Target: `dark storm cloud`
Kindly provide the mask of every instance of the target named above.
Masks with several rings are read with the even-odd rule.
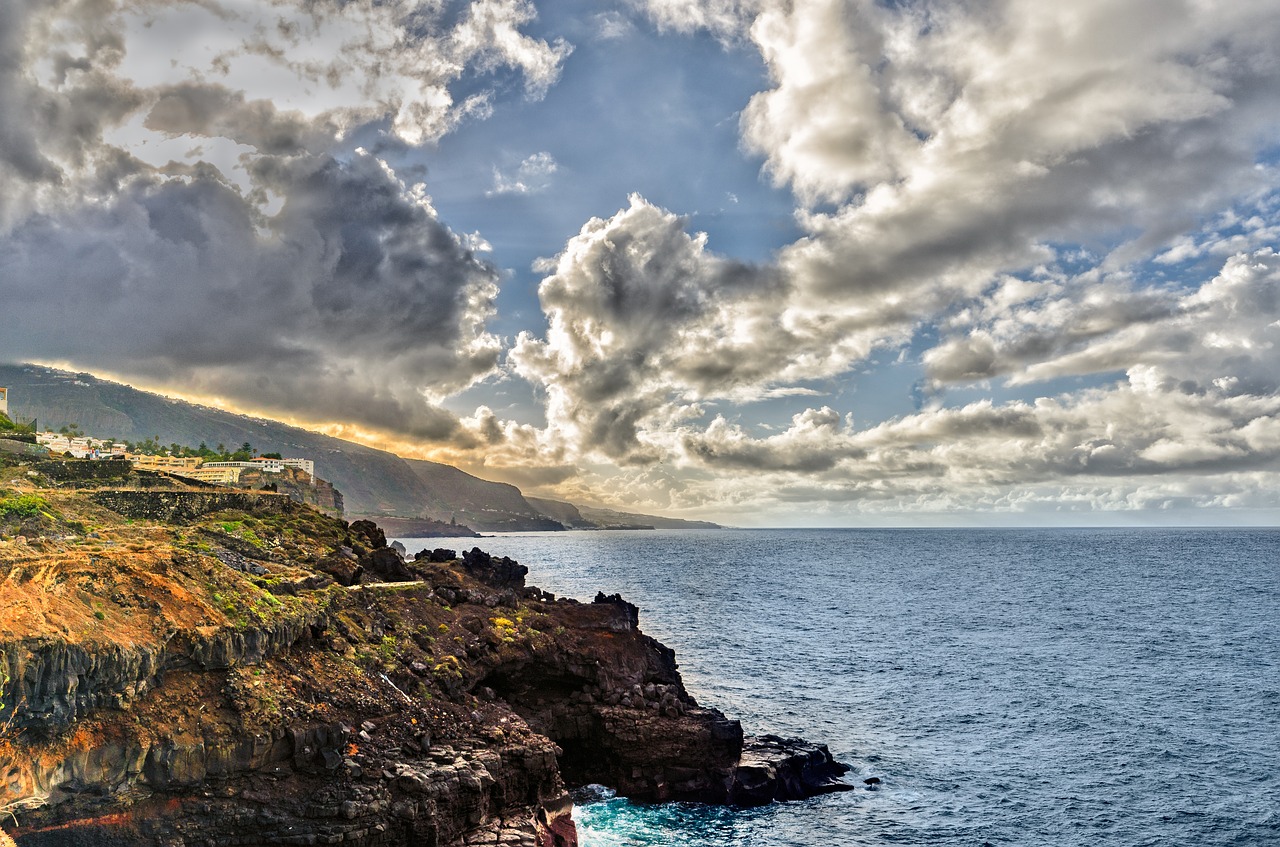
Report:
[[[0,232],[33,209],[42,188],[63,184],[68,170],[82,168],[101,154],[100,135],[126,117],[143,99],[128,82],[111,77],[110,70],[123,54],[119,34],[102,22],[113,4],[91,0],[53,0],[47,3],[30,0],[15,0],[0,5]],[[55,85],[40,85],[30,67],[38,58],[48,61]],[[48,33],[50,21],[65,15],[67,25],[55,34]]]
[[[279,213],[266,219],[231,186],[209,174],[182,180],[139,177],[109,203],[30,219],[2,239],[0,272],[12,296],[0,356],[101,362],[139,376],[180,383],[190,391],[234,397],[258,408],[287,412],[298,409],[416,435],[439,437],[453,427],[447,414],[430,409],[417,385],[447,393],[493,368],[498,344],[482,330],[498,276],[492,267],[475,258],[429,209],[369,155],[344,162],[321,156],[259,162],[255,169],[263,185],[287,198]]]
[[[484,329],[497,293],[498,272],[439,220],[422,185],[406,185],[386,162],[342,143],[343,135],[367,123],[381,126],[390,146],[437,137],[488,102],[485,89],[456,105],[447,88],[467,72],[523,74],[530,97],[545,91],[569,50],[520,33],[536,12],[526,0],[474,0],[447,21],[434,7],[375,3],[154,3],[105,0],[17,1],[0,6],[0,287],[7,303],[0,358],[64,362],[286,416],[343,421],[361,428],[425,438],[473,440],[437,402],[495,370],[501,343]],[[181,50],[200,31],[214,53]],[[301,105],[281,109],[276,96]]]
[[[222,86],[193,82],[159,88],[155,101],[143,123],[146,128],[173,135],[187,134],[206,137],[224,137],[236,142],[254,147],[263,153],[275,155],[295,155],[307,151],[328,149],[340,133],[336,123],[308,118],[300,113],[280,113],[269,100],[247,101],[244,94]]]

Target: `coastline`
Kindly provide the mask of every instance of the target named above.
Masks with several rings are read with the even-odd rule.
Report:
[[[553,847],[576,843],[566,786],[600,782],[636,799],[755,805],[849,788],[826,748],[792,739],[745,737],[740,724],[697,702],[685,689],[672,651],[640,631],[637,607],[614,595],[588,603],[560,599],[525,584],[526,568],[510,559],[436,549],[406,561],[371,522],[339,522],[273,495],[151,491],[49,493],[51,513],[68,525],[90,519],[102,529],[94,541],[66,534],[0,543],[6,604],[37,601],[31,570],[59,568],[68,583],[89,586],[92,575],[107,573],[118,587],[106,601],[91,601],[68,632],[34,631],[10,620],[0,642],[11,679],[4,716],[16,730],[0,748],[0,760],[10,777],[3,805],[18,810],[18,845],[245,843],[461,844],[482,831],[488,843]]]

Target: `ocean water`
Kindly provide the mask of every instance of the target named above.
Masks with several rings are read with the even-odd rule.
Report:
[[[741,719],[748,732],[799,735],[828,744],[837,758],[852,766],[856,791],[745,811],[685,804],[636,805],[593,788],[580,793],[576,815],[585,847],[648,845],[807,847],[834,845],[1280,845],[1280,530],[1074,530],[747,530],[507,534],[477,542],[494,555],[508,555],[531,567],[530,584],[580,599],[617,591],[641,607],[641,628],[676,649],[687,686],[700,701]],[[870,775],[883,780],[875,791],[862,786]],[[411,550],[442,543],[405,540]]]

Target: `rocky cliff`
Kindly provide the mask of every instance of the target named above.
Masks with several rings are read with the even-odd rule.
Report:
[[[369,521],[341,522],[278,494],[153,489],[118,479],[53,486],[18,457],[0,456],[0,516],[18,502],[31,514],[0,522],[0,806],[19,847],[82,845],[511,845],[547,847],[577,843],[565,786],[597,781],[639,799],[679,798],[750,805],[843,788],[837,778],[844,769],[821,747],[784,739],[744,737],[740,724],[697,702],[684,688],[672,652],[641,632],[636,608],[615,595],[588,604],[554,597],[526,584],[526,567],[479,551],[429,550],[407,559]]]

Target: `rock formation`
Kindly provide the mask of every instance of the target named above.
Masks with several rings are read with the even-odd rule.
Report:
[[[0,727],[0,807],[17,815],[5,825],[21,847],[100,845],[488,845],[563,847],[577,843],[565,784],[601,783],[640,800],[684,799],[752,805],[847,788],[825,747],[771,737],[745,738],[739,723],[699,703],[684,689],[672,651],[641,632],[636,607],[616,595],[581,604],[526,586],[527,567],[502,556],[438,549],[405,560],[371,521],[346,524],[283,497],[260,493],[46,489],[40,537],[0,539]],[[24,467],[0,467],[0,486],[31,486]]]

